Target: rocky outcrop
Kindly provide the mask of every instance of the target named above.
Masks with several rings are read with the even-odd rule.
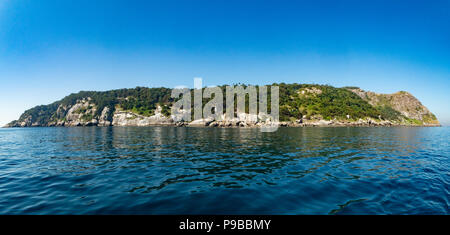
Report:
[[[229,118],[224,113],[220,118],[216,119],[212,118],[207,118],[195,120],[191,122],[185,124],[191,126],[198,126],[221,127],[243,127],[262,126],[274,124],[270,120],[267,115],[260,114],[260,115],[251,114],[243,113],[237,113],[236,117]]]
[[[187,124],[190,126],[208,126],[215,120],[212,118],[205,118],[201,119],[194,120],[191,122]]]
[[[366,101],[370,104],[376,107],[390,107],[395,110],[402,114],[406,118],[419,121],[423,123],[423,125],[439,125],[437,118],[415,97],[411,94],[405,91],[402,91],[391,94],[381,94],[369,91],[365,91],[359,88],[348,89],[353,92]]]
[[[100,116],[98,120],[98,126],[111,126],[112,124],[112,122],[108,120],[109,113],[111,112],[109,108],[108,107],[104,107]]]
[[[81,100],[71,107],[69,109],[66,115],[65,116],[64,126],[90,126],[98,124],[98,120],[93,118],[95,114],[96,110],[95,104],[90,103],[91,98],[86,98],[88,99]]]
[[[29,116],[27,117],[23,120],[21,121],[17,120],[13,121],[5,126],[6,127],[28,127],[33,126],[32,120],[32,116]]]
[[[315,87],[311,87],[309,88],[304,88],[300,89],[297,93],[300,95],[307,97],[308,96],[314,95],[318,95],[322,94],[322,90],[319,89]]]
[[[161,112],[162,109],[159,105],[155,111],[155,114],[151,116],[146,117],[148,116],[139,115],[135,113],[127,111],[116,111],[113,116],[112,126],[139,126],[162,125],[170,125],[174,123],[173,119],[169,117],[164,116]]]

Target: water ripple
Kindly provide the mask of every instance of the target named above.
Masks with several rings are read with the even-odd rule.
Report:
[[[0,129],[0,214],[239,214],[449,214],[449,184],[450,128],[349,128],[281,128],[275,133],[263,133],[256,129],[235,128],[231,129],[202,128],[148,127],[143,128],[125,127],[87,127],[83,128],[50,128]]]

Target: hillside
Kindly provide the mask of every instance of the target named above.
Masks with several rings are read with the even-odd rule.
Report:
[[[400,92],[393,94],[379,94],[362,90],[355,87],[336,88],[331,86],[310,84],[282,84],[271,84],[278,85],[280,90],[280,119],[283,125],[299,125],[304,126],[327,125],[415,125],[433,126],[439,125],[437,118],[413,96],[406,92]],[[171,88],[152,88],[138,87],[131,89],[121,89],[102,92],[84,91],[70,95],[49,105],[41,105],[25,111],[18,120],[10,122],[6,127],[57,126],[136,126],[159,125],[177,125],[170,114],[170,108],[175,101],[171,96]],[[262,124],[258,116],[252,123],[246,120],[225,120],[221,122],[196,120],[190,124],[222,126],[245,126]],[[204,99],[203,105],[209,100]],[[224,90],[225,86],[220,86]]]
[[[401,91],[393,94],[378,94],[374,92],[366,91],[362,90],[358,88],[348,89],[355,93],[370,104],[375,107],[379,107],[381,111],[387,112],[387,118],[392,119],[404,118],[407,121],[415,123],[421,124],[421,122],[429,124],[439,124],[437,118],[417,99],[411,94],[405,91]],[[392,115],[390,114],[394,111],[399,112]]]

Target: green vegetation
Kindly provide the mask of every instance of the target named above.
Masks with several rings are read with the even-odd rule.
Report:
[[[435,115],[433,114],[427,114],[423,116],[423,121],[426,123],[438,123],[438,121]]]
[[[47,105],[43,105],[37,106],[31,109],[27,110],[20,116],[19,121],[23,121],[30,116],[32,117],[31,119],[31,123],[47,123],[50,121],[55,119],[54,115],[59,105],[59,102],[54,102],[54,103]]]
[[[169,117],[171,113],[171,109],[169,105],[165,104],[166,105],[162,105],[162,111],[161,111],[164,116]]]
[[[279,86],[280,102],[280,121],[294,121],[304,117],[309,119],[322,118],[326,120],[339,119],[348,119],[355,120],[368,117],[376,119],[380,118],[386,120],[407,120],[407,122],[415,124],[423,121],[407,119],[400,113],[389,106],[389,100],[382,100],[377,107],[371,106],[368,102],[349,90],[349,88],[355,89],[358,87],[351,87],[337,88],[327,85],[305,84],[296,84],[275,83],[271,85]],[[171,108],[176,99],[171,98],[171,89],[167,88],[153,88],[138,87],[131,89],[121,89],[101,92],[85,91],[69,95],[61,100],[48,105],[43,105],[35,107],[24,112],[20,118],[19,123],[23,121],[31,116],[31,123],[35,123],[46,124],[52,121],[60,121],[64,119],[70,107],[81,100],[89,100],[90,106],[80,108],[74,113],[83,114],[82,119],[87,120],[91,120],[100,116],[105,107],[109,108],[107,120],[112,121],[112,115],[116,108],[127,111],[146,116],[154,115],[157,105],[161,106],[163,115],[170,116]],[[437,121],[435,116],[431,114],[424,117],[425,122]],[[226,85],[220,86],[223,92],[224,106],[224,112],[226,109],[225,104],[226,94],[225,96]],[[270,112],[270,101],[271,97],[270,92],[270,87],[268,87],[268,111]],[[210,99],[203,99],[204,106]],[[245,87],[247,85],[240,84],[236,84]],[[246,102],[250,98],[247,95]],[[237,106],[235,101],[235,111]],[[248,103],[246,109],[248,113]],[[58,110],[59,106],[63,107]],[[93,110],[95,106],[95,113]]]
[[[418,125],[423,125],[423,121],[411,118],[407,118],[405,117],[406,122],[407,124]]]
[[[79,114],[84,113],[89,109],[85,107],[82,107],[74,111],[74,113]]]
[[[157,104],[166,105],[172,104],[174,100],[170,97],[171,89],[167,88],[153,88],[137,87],[133,89],[121,89],[102,92],[86,91],[82,91],[78,93],[71,94],[61,100],[48,105],[37,106],[24,112],[19,119],[20,123],[30,116],[32,117],[31,122],[46,123],[57,120],[62,120],[69,110],[59,110],[62,112],[56,117],[56,111],[60,105],[67,107],[76,104],[77,101],[84,99],[91,98],[89,102],[95,104],[97,108],[95,113],[91,116],[83,116],[85,120],[100,116],[104,108],[108,107],[110,111],[108,115],[107,119],[111,121],[113,112],[117,104],[124,110],[129,110],[142,115],[151,115],[153,114]],[[88,108],[83,107],[75,111],[75,113],[84,113]],[[165,111],[167,115],[167,107]]]
[[[378,106],[377,109],[379,110],[381,118],[385,120],[400,120],[401,117],[403,117],[403,115],[401,115],[401,113],[389,106]]]
[[[83,114],[81,118],[82,120],[89,121],[93,119],[94,118],[92,114]]]
[[[357,89],[361,89],[359,87],[353,86],[346,86],[341,88],[346,89],[352,89],[350,90]]]
[[[335,119],[345,119],[348,114],[353,119],[368,117],[376,118],[380,115],[380,111],[375,108],[354,93],[344,88],[336,88],[331,86],[323,85],[297,84],[282,84],[274,84],[280,86],[280,120],[285,121],[291,120],[292,117],[297,119],[305,115],[308,118],[316,117],[319,116],[327,120]],[[319,90],[321,92],[313,92]]]

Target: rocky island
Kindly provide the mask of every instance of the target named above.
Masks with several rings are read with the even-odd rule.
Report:
[[[219,120],[209,119],[200,119],[189,122],[176,122],[170,111],[176,99],[171,98],[171,88],[153,88],[137,87],[132,89],[121,89],[101,92],[85,91],[70,95],[49,105],[40,105],[25,111],[18,120],[9,123],[4,127],[44,127],[63,126],[67,127],[76,126],[146,126],[155,125],[233,127],[244,127],[261,126],[270,124],[258,115],[254,117],[245,113],[239,113],[232,119],[223,118]],[[363,90],[357,87],[348,87],[338,88],[326,85],[306,84],[275,84],[271,86],[279,86],[279,110],[281,126],[440,126],[439,122],[434,114],[429,111],[420,101],[408,92],[402,91],[392,94],[381,94]],[[223,91],[225,86],[220,86]],[[204,98],[205,103],[209,100]]]

